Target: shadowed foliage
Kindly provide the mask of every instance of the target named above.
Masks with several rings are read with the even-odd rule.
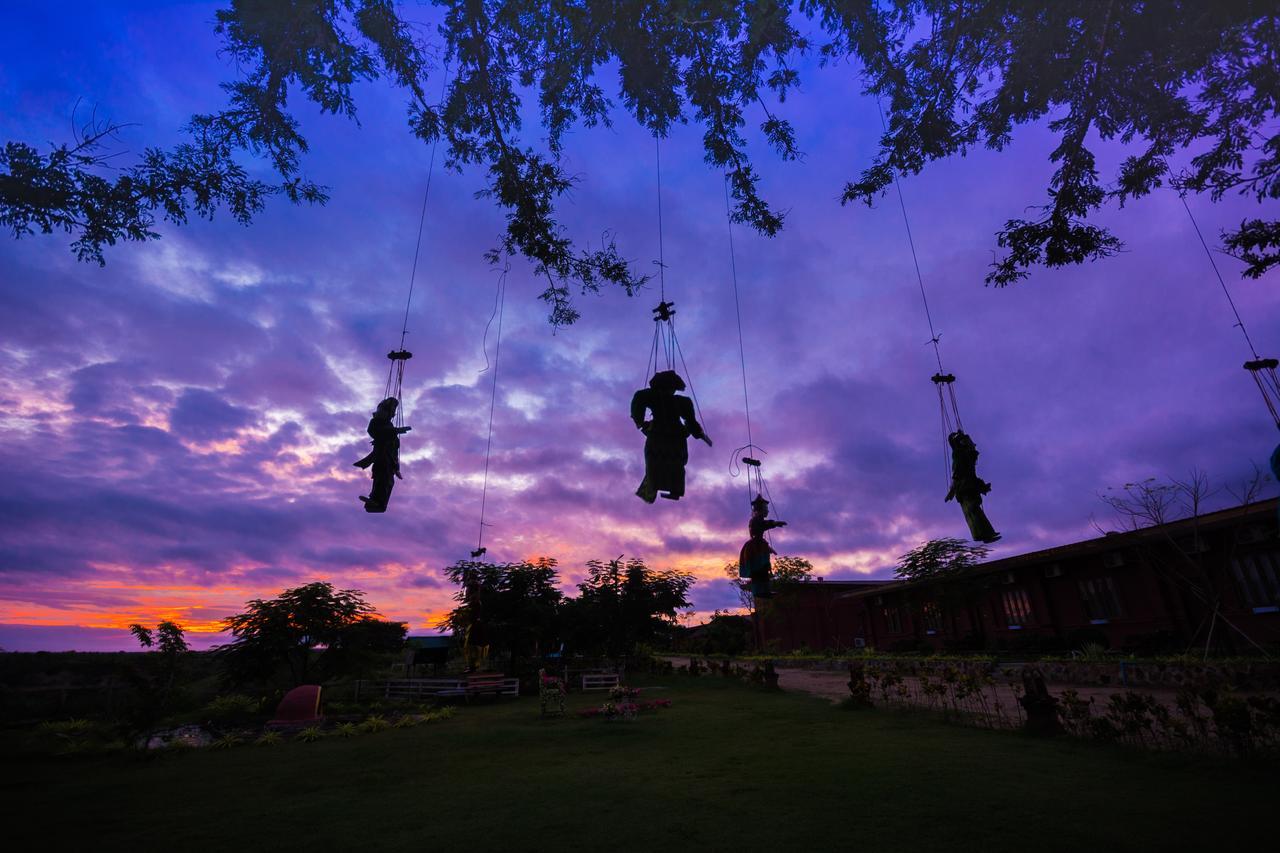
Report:
[[[800,557],[782,555],[773,557],[771,570],[772,584],[775,591],[784,590],[789,585],[808,581],[812,575],[813,566],[810,560]],[[740,579],[739,574],[739,561],[735,560],[725,565],[723,571],[738,590],[739,598],[744,607],[751,608],[755,605],[750,579]]]
[[[557,632],[557,614],[562,595],[557,585],[557,562],[551,558],[540,558],[532,562],[495,564],[472,561],[459,561],[445,570],[446,577],[459,588],[454,597],[458,604],[441,622],[439,627],[450,630],[472,646],[490,646],[515,658],[539,653],[550,649]]]
[[[589,561],[587,578],[578,585],[579,597],[565,602],[565,622],[575,649],[597,651],[613,657],[631,654],[639,644],[668,646],[675,630],[677,611],[690,607],[687,595],[695,579],[690,573],[673,570],[655,571],[638,558],[618,559],[605,562],[597,560]]]
[[[577,598],[563,596],[557,585],[557,560],[544,557],[531,562],[495,564],[463,560],[445,570],[446,577],[459,587],[453,599],[459,603],[438,626],[452,631],[470,646],[489,646],[508,655],[510,663],[551,652],[566,642],[572,654],[595,653],[617,656],[632,654],[637,645],[667,642],[674,630],[677,611],[689,607],[687,595],[695,580],[691,574],[675,570],[653,571],[640,559],[587,562],[588,577],[579,585]]]
[[[244,679],[268,676],[283,665],[287,668],[294,685],[339,674],[347,670],[365,654],[397,650],[403,643],[407,625],[376,618],[374,609],[358,590],[337,590],[328,582],[314,582],[282,592],[273,599],[255,599],[247,603],[245,612],[225,619],[223,623],[235,638],[233,642],[219,648],[233,679]]]
[[[46,153],[19,141],[0,149],[0,223],[19,237],[37,232],[72,232],[78,257],[103,262],[103,245],[154,238],[157,216],[180,223],[223,207],[247,223],[271,195],[322,203],[326,192],[299,171],[308,144],[287,100],[295,92],[328,113],[356,117],[355,83],[382,78],[405,94],[410,131],[427,143],[445,142],[448,167],[480,169],[488,181],[481,193],[506,211],[506,227],[489,259],[518,254],[531,260],[555,325],[575,322],[572,287],[591,292],[613,284],[632,294],[643,282],[606,233],[598,245],[575,246],[556,219],[556,203],[576,182],[561,161],[564,134],[577,126],[609,125],[616,100],[643,127],[663,137],[674,124],[695,120],[702,128],[706,162],[727,176],[735,220],[772,236],[785,218],[762,197],[745,130],[749,122],[784,160],[800,157],[793,126],[778,113],[800,80],[796,59],[815,51],[825,64],[854,63],[885,110],[886,129],[872,164],[844,188],[843,201],[874,201],[899,175],[919,173],[927,163],[982,146],[999,151],[1011,143],[1016,127],[1046,121],[1056,140],[1047,202],[1030,218],[1010,218],[996,237],[1004,251],[986,281],[1010,285],[1038,264],[1057,268],[1119,252],[1121,240],[1089,219],[1104,203],[1142,196],[1167,183],[1184,193],[1242,193],[1263,202],[1280,198],[1280,135],[1276,131],[1280,35],[1272,3],[1121,0],[902,0],[892,3],[623,0],[613,3],[433,0],[443,13],[435,44],[389,0],[235,0],[217,14],[216,28],[242,76],[225,84],[226,107],[189,120],[190,141],[168,152],[148,148],[140,162],[106,178],[103,143],[117,127],[92,121],[77,141]],[[1253,217],[1222,237],[1253,278],[1280,262],[1280,222]],[[1096,137],[1132,148],[1110,184],[1100,178],[1090,140]],[[268,159],[280,182],[252,180],[234,158],[241,151]],[[536,146],[522,140],[522,116],[536,110],[544,137]],[[1170,156],[1193,152],[1184,168],[1171,169]],[[616,96],[606,94],[605,72],[615,76]]]
[[[951,538],[940,538],[928,541],[901,556],[894,571],[895,577],[907,580],[920,580],[954,575],[981,562],[990,551],[984,545],[971,545],[962,540]]]

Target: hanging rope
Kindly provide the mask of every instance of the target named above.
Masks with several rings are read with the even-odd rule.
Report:
[[[747,444],[735,449],[731,455],[730,466],[731,477],[739,477],[745,467],[749,503],[754,495],[762,495],[773,504],[763,473],[763,462],[758,456],[767,455],[767,451],[755,445],[754,441],[749,400],[749,389],[745,359],[745,340],[742,324],[739,287],[736,270],[736,253],[733,236],[731,202],[727,175],[724,180],[725,207],[736,323],[738,338]],[[781,510],[774,504],[775,515]],[[766,532],[766,541],[770,538]]]
[[[422,241],[439,140],[438,136],[432,141],[427,179],[423,197],[408,290],[403,318],[401,335],[398,348],[387,355],[391,362],[383,394],[383,398],[394,397],[399,403],[394,421],[397,427],[404,426],[403,381],[405,362],[413,356],[405,348],[408,329],[408,324],[416,281],[416,272],[419,261]],[[444,71],[440,98],[442,103],[446,94],[449,80],[449,70],[446,64]]]
[[[490,467],[496,395],[498,384],[499,361],[505,299],[505,287],[509,266],[501,271],[496,288],[494,311],[486,328],[484,350],[488,366],[487,340],[488,330],[496,316],[497,326],[494,357],[492,363],[492,372],[491,397],[482,489],[478,537],[476,549],[472,553],[472,558],[482,556],[486,550],[483,544],[487,498],[487,486]]]
[[[660,148],[660,139],[655,132],[654,136],[655,144],[655,155],[657,190],[657,208],[659,251],[659,258],[657,263],[659,270],[660,294],[660,302],[665,303],[665,267],[663,233],[662,196]]]
[[[1277,428],[1280,429],[1280,378],[1277,374],[1277,368],[1280,364],[1277,359],[1260,357],[1247,330],[1246,326],[1191,209],[1184,193],[1179,193],[1179,197],[1236,321],[1235,327],[1240,329],[1253,358],[1244,364],[1244,368],[1249,371]]]
[[[660,303],[653,310],[655,326],[646,366],[646,374],[641,385],[647,385],[651,377],[665,365],[665,370],[675,370],[678,361],[688,391],[694,405],[699,422],[705,422],[675,327],[675,304],[665,299],[665,268],[660,147],[660,141],[655,133],[655,169],[656,173],[659,257],[656,263],[659,269]]]
[[[736,321],[738,337],[745,418],[748,441],[747,448],[754,448],[748,390],[747,372],[745,362],[745,349],[741,315],[739,290],[736,269],[736,255],[733,237],[731,205],[727,175],[724,177],[724,187],[727,227],[731,266],[731,278],[733,289]]]
[[[933,323],[926,291],[900,182],[895,171],[894,184],[899,201],[922,302],[930,334],[929,344],[933,347],[938,370],[931,378],[937,390],[941,419],[944,433],[943,440],[944,479],[949,485],[951,478],[950,449],[947,438],[951,433],[963,430],[954,388],[955,376],[944,370],[940,349],[940,336]],[[887,133],[887,124],[878,98],[876,104],[883,130]]]

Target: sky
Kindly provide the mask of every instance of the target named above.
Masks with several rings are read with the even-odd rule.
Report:
[[[362,590],[383,615],[428,633],[452,603],[442,568],[467,557],[477,541],[490,398],[495,272],[482,257],[503,229],[502,211],[475,197],[483,175],[429,169],[430,149],[407,132],[403,98],[386,83],[357,86],[358,121],[320,114],[295,95],[293,103],[311,147],[303,170],[331,191],[324,207],[272,202],[248,229],[224,214],[183,227],[160,224],[161,240],[108,248],[105,267],[75,261],[67,234],[0,240],[0,566],[0,649],[132,649],[127,625],[176,619],[198,648],[224,641],[218,622],[250,601],[314,579]],[[527,262],[513,258],[507,284],[484,537],[490,560],[556,557],[568,592],[588,561],[626,555],[695,573],[692,620],[739,603],[723,571],[746,537],[749,490],[729,469],[733,449],[746,443],[742,367],[745,362],[751,422],[779,517],[791,523],[773,539],[778,553],[807,557],[823,578],[890,577],[897,556],[933,537],[966,535],[959,507],[942,500],[948,488],[928,331],[898,199],[840,207],[839,189],[871,161],[880,131],[875,102],[861,92],[856,67],[807,65],[781,113],[794,122],[803,159],[786,164],[750,133],[764,195],[788,214],[785,230],[772,240],[735,226],[731,256],[721,176],[703,163],[699,127],[681,125],[661,145],[664,281],[713,449],[692,441],[687,498],[647,505],[636,498],[644,440],[627,417],[630,395],[644,383],[657,291],[578,296],[579,324],[553,331]],[[983,287],[1000,225],[1044,200],[1054,139],[1044,126],[1024,127],[1009,148],[936,163],[901,183],[930,306],[967,430],[976,440],[1000,557],[1088,538],[1115,524],[1098,495],[1130,481],[1207,472],[1227,506],[1229,489],[1266,463],[1277,436],[1242,363],[1250,355],[1179,199],[1169,190],[1101,214],[1127,247],[1108,261],[1033,274],[1010,289]],[[220,84],[238,73],[213,34],[214,5],[190,3],[24,3],[8,10],[0,44],[0,139],[62,144],[90,115],[121,122],[120,158],[179,142],[188,116],[221,108]],[[557,211],[570,236],[584,246],[610,235],[639,270],[656,271],[659,243],[655,142],[620,110],[611,129],[576,129],[566,142],[568,169],[580,179]],[[362,512],[368,479],[350,464],[367,452],[366,423],[385,383],[386,353],[398,344],[425,185],[433,175],[407,337],[405,472],[385,515]],[[1216,261],[1262,355],[1280,353],[1278,273],[1242,281],[1239,262],[1215,250]],[[1190,201],[1208,239],[1259,210],[1252,200]],[[1101,174],[1113,174],[1124,149],[1098,143]],[[741,362],[732,288],[735,265],[745,345]],[[430,31],[432,7],[410,4],[404,13]]]

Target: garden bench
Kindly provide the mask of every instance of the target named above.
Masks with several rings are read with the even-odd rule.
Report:
[[[491,674],[477,674],[467,676],[466,681],[465,693],[468,698],[479,695],[508,696],[519,696],[519,678],[507,678],[497,672]]]
[[[599,690],[609,690],[619,685],[619,677],[617,673],[585,673],[581,676],[582,680],[582,690],[585,692]]]

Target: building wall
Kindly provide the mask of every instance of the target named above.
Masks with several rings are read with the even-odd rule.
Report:
[[[989,563],[963,578],[928,584],[885,583],[871,590],[865,583],[811,582],[779,590],[774,601],[758,610],[761,641],[781,651],[853,648],[858,641],[881,650],[936,649],[1076,649],[1087,641],[1141,653],[1162,653],[1210,643],[1218,652],[1241,653],[1280,643],[1280,544],[1277,534],[1275,499],[1246,509],[1202,517],[1198,540],[1193,540],[1186,522],[1093,540]],[[1212,619],[1214,596],[1219,600],[1218,619]],[[1241,577],[1253,578],[1248,591]]]

